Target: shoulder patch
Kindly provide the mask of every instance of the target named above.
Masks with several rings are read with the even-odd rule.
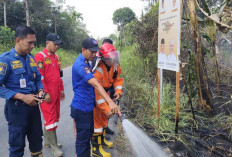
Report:
[[[37,64],[37,68],[39,69],[43,69],[44,67],[44,65],[42,61],[38,61]]]
[[[6,75],[7,65],[7,64],[0,62],[0,75]]]
[[[17,60],[15,61],[11,61],[12,70],[13,69],[23,68],[23,64],[22,64],[21,60]]]
[[[91,72],[90,68],[86,67],[84,67],[85,72],[87,73],[91,73]]]

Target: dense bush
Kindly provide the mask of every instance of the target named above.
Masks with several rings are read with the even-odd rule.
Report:
[[[7,50],[13,46],[14,42],[14,36],[15,32],[13,31],[8,27],[6,27],[0,26],[0,53],[1,53]]]

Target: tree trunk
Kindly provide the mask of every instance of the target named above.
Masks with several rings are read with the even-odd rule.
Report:
[[[6,17],[6,1],[2,2],[4,3],[4,26],[6,27],[7,26]]]
[[[199,32],[197,17],[196,15],[195,2],[194,0],[189,0],[188,3],[188,7],[190,20],[190,24],[192,29],[192,33],[195,46],[196,60],[196,69],[198,88],[199,101],[199,105],[201,109],[209,109],[213,107],[213,101],[210,89],[209,89],[207,80],[208,80],[207,74],[204,62],[204,57],[203,59],[202,55],[201,38]]]
[[[29,9],[28,0],[23,1],[25,2],[26,18],[27,26],[30,26],[30,20],[29,13]]]
[[[127,46],[125,34],[124,29],[124,25],[122,28],[124,40],[125,46]]]
[[[213,32],[214,30],[213,37],[213,44],[212,42],[213,46],[214,61],[215,67],[215,79],[217,86],[217,92],[219,96],[221,95],[220,88],[220,75],[218,67],[217,57],[216,50],[216,39],[217,31],[217,27],[215,24],[214,28]]]

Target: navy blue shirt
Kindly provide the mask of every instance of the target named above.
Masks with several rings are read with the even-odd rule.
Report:
[[[72,71],[72,80],[74,95],[74,97],[72,101],[71,106],[72,107],[79,110],[88,112],[93,111],[93,109],[95,102],[95,96],[94,89],[91,85],[86,82],[92,78],[94,78],[91,67],[88,62],[81,53],[77,58],[73,64]]]
[[[27,94],[35,94],[39,91],[37,90],[43,89],[43,85],[42,85],[40,72],[37,69],[36,63],[33,56],[30,54],[26,54],[28,55],[21,56],[17,53],[13,47],[10,52],[6,52],[0,55],[0,97],[4,98],[8,100],[16,94],[18,93]],[[25,87],[20,86],[20,79],[26,80],[25,81],[26,86],[23,86]]]

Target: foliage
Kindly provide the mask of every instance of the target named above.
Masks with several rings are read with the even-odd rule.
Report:
[[[141,57],[144,58],[145,58],[149,55],[154,53],[157,52],[158,40],[156,40],[158,37],[158,32],[157,34],[158,28],[158,5],[157,5],[153,7],[147,12],[147,14],[142,17],[141,16],[141,20],[132,21],[130,24],[125,27],[125,34],[127,35],[127,39],[130,39],[131,43],[136,43],[137,45],[136,50],[136,54]]]
[[[129,23],[136,18],[135,15],[135,14],[129,7],[125,7],[123,8],[118,9],[113,13],[113,17],[112,19],[114,24],[118,25],[119,26],[119,30],[127,24]]]
[[[13,31],[8,27],[6,27],[0,26],[0,51],[1,49],[0,53],[4,52],[6,49],[12,47],[14,43],[14,36],[15,32]]]
[[[66,10],[61,10],[60,6],[64,5],[62,1],[55,4],[49,0],[29,0],[29,5],[30,15],[31,27],[36,30],[37,44],[43,46],[45,45],[46,34],[54,32],[54,21],[56,16],[57,29],[57,33],[64,42],[63,47],[65,49],[71,49],[81,51],[81,41],[88,36],[85,26],[80,19],[83,19],[80,13],[75,12],[74,7],[70,7]],[[25,18],[26,16],[23,2],[19,0],[14,0],[16,1],[11,1],[7,2],[7,24],[13,31],[19,25],[26,24]],[[3,25],[3,11],[0,11],[0,25]],[[4,10],[2,5],[0,5],[0,10]]]

